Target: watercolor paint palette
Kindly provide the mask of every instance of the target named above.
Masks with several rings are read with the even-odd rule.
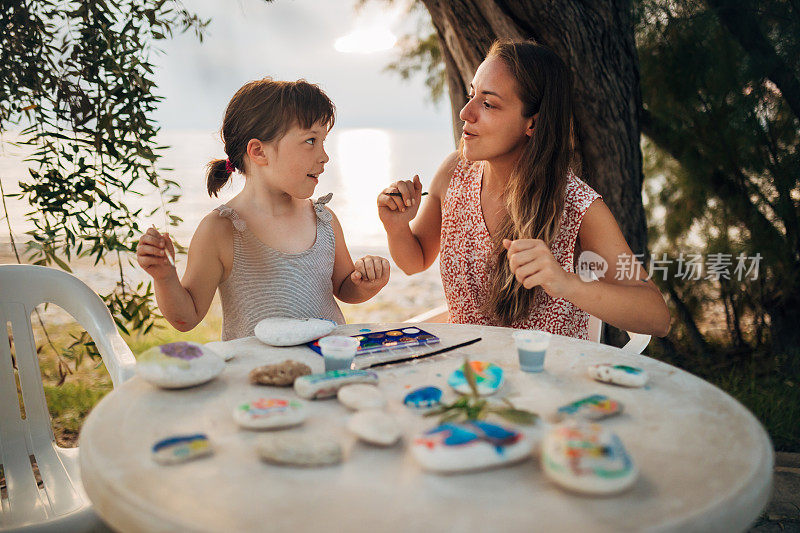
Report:
[[[396,329],[380,331],[363,330],[352,337],[358,339],[360,343],[354,361],[354,368],[363,368],[376,362],[389,361],[423,353],[426,351],[426,347],[435,345],[440,342],[439,337],[419,328],[411,326]],[[321,352],[318,341],[312,341],[306,345],[321,356]]]

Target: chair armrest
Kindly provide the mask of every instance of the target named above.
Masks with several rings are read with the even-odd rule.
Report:
[[[135,374],[135,370],[136,360],[131,350],[119,334],[115,331],[106,333],[106,334],[94,340],[99,352],[110,375],[114,387],[118,386],[130,378]]]
[[[406,320],[403,322],[406,323],[425,322],[431,319],[443,314],[447,312],[449,307],[445,304],[429,310]]]
[[[641,354],[648,345],[651,339],[650,335],[627,332],[630,338],[630,339],[621,349],[632,353]]]

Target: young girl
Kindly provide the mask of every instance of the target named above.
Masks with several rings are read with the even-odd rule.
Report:
[[[338,219],[326,205],[332,195],[309,201],[329,158],[322,145],[336,118],[333,104],[320,88],[303,80],[295,82],[277,81],[267,78],[245,84],[233,97],[226,110],[221,133],[227,158],[209,162],[207,174],[208,195],[216,195],[235,169],[247,177],[242,192],[207,215],[198,226],[189,246],[187,267],[181,281],[166,254],[175,255],[170,237],[151,228],[141,237],[137,249],[137,262],[153,277],[159,310],[176,329],[187,332],[196,326],[207,313],[215,292],[219,288],[223,313],[222,341],[253,335],[255,325],[266,317],[326,318],[343,324],[344,318],[333,296],[349,304],[367,301],[389,282],[389,261],[369,255],[352,263]]]
[[[451,322],[485,324],[537,329],[587,339],[588,313],[623,330],[661,336],[669,332],[669,313],[661,294],[637,262],[621,276],[615,275],[633,255],[614,218],[598,194],[571,172],[571,89],[567,67],[552,51],[530,42],[499,41],[494,44],[473,78],[468,101],[459,114],[464,123],[460,151],[446,158],[431,183],[429,199],[420,207],[422,185],[419,180],[395,182],[378,196],[379,215],[387,232],[391,255],[401,269],[409,274],[427,269],[441,251],[440,267]],[[608,265],[607,274],[598,281],[582,281],[574,269],[577,256],[586,249],[601,255]]]

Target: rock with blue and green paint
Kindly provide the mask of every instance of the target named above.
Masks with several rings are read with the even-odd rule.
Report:
[[[648,377],[647,373],[641,368],[626,365],[605,363],[589,366],[587,370],[589,376],[598,381],[629,387],[642,387],[647,383]]]

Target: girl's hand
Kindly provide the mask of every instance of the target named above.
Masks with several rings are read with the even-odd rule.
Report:
[[[551,250],[541,239],[521,239],[512,241],[504,238],[503,244],[506,249],[510,268],[517,280],[527,289],[531,289],[537,285],[542,287],[551,298],[565,298],[573,287],[574,277],[563,269],[553,256]]]
[[[162,279],[172,275],[176,272],[175,266],[170,261],[167,254],[174,259],[175,255],[174,247],[168,232],[162,235],[152,226],[140,239],[137,245],[137,262],[149,275],[155,279]]]
[[[366,256],[355,261],[355,269],[350,276],[351,280],[356,287],[378,291],[388,283],[390,271],[390,266],[388,260],[377,256]]]
[[[380,220],[386,228],[395,226],[408,225],[411,220],[416,216],[421,201],[422,185],[417,174],[412,180],[401,180],[393,183],[378,195],[377,202]],[[394,196],[387,194],[391,192],[399,192],[403,196]]]

